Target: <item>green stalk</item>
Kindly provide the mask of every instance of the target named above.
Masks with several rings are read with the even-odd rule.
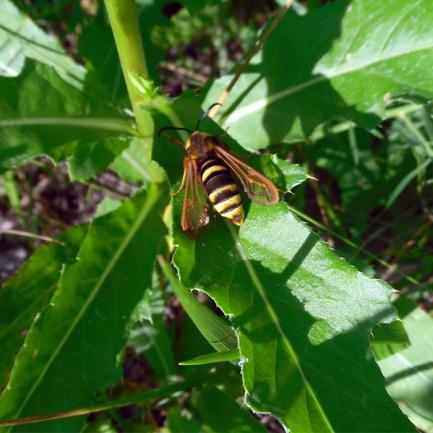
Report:
[[[146,95],[140,92],[133,82],[133,77],[136,76],[148,77],[148,72],[142,42],[139,26],[137,10],[134,0],[105,0],[105,4],[112,29],[117,49],[131,104],[135,115],[138,133],[141,137],[146,138],[152,137],[154,128],[153,121],[149,113],[143,107],[148,101]],[[146,144],[146,152],[150,160],[151,152],[151,145],[148,141]]]

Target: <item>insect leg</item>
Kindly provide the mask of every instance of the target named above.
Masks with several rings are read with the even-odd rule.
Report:
[[[176,195],[181,192],[182,189],[184,188],[186,180],[186,171],[184,170],[181,184],[179,188],[174,192],[170,194],[172,197]]]

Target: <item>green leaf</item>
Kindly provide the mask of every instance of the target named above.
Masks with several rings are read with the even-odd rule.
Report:
[[[15,76],[19,74],[23,68],[26,58],[30,58],[54,67],[57,72],[63,79],[76,87],[81,88],[83,84],[85,76],[85,69],[76,63],[67,55],[59,42],[55,37],[46,33],[35,24],[24,14],[9,0],[2,0],[2,19],[0,25],[0,75],[9,76]]]
[[[278,187],[283,191],[289,192],[308,178],[308,174],[306,168],[297,164],[294,164],[279,158],[275,155],[260,157],[262,167],[260,171],[272,180],[275,184]]]
[[[317,9],[302,17],[290,11],[283,19],[272,34],[262,50],[253,60],[251,65],[232,90],[221,112],[220,124],[230,128],[230,134],[246,149],[258,149],[283,140],[303,138],[309,136],[318,125],[333,119],[345,119],[352,120],[363,127],[370,128],[383,116],[386,103],[395,96],[411,94],[427,98],[433,97],[433,73],[431,67],[433,60],[433,30],[431,24],[433,17],[430,0],[411,2],[404,0],[355,0],[351,2],[343,0]],[[232,77],[227,76],[217,80],[210,88],[203,103],[204,108],[216,101]]]
[[[412,343],[410,347],[379,362],[380,367],[386,378],[388,392],[397,401],[401,403],[401,408],[419,429],[426,432],[433,432],[433,396],[432,392],[433,386],[433,317],[416,307],[412,312],[405,317],[403,322]]]
[[[17,185],[14,178],[14,173],[11,171],[7,171],[9,172],[4,173],[4,185],[5,193],[8,199],[9,203],[11,207],[14,211],[18,218],[19,223],[23,226],[25,224],[24,222],[23,213],[21,208],[20,199],[20,194]]]
[[[67,262],[75,258],[86,231],[85,227],[76,227],[69,230],[57,239],[54,243],[43,246],[35,252],[16,275],[5,282],[0,291],[0,345],[2,349],[2,354],[0,358],[0,390],[6,384],[14,359],[20,348],[35,316],[48,302],[52,295],[61,275],[62,266]]]
[[[393,190],[389,196],[385,206],[387,209],[391,206],[413,179],[421,173],[425,171],[428,166],[432,161],[432,159],[427,159],[413,170],[405,175],[404,177],[394,190]]]
[[[193,433],[202,433],[203,431],[201,424],[195,420],[187,417],[183,414],[177,409],[171,408],[168,412],[168,424],[170,433],[186,433],[184,432]]]
[[[128,139],[115,138],[113,139],[107,139],[100,142],[95,142],[88,145],[78,147],[68,162],[69,172],[72,181],[81,181],[89,179],[95,176],[111,164],[123,150],[127,149],[129,143]]]
[[[79,41],[79,48],[80,56],[85,59],[91,77],[94,77],[106,89],[108,98],[112,101],[117,101],[129,105],[126,99],[127,94],[112,31],[101,7],[100,13],[96,16],[88,19],[84,25]],[[153,35],[154,29],[159,25],[163,30],[171,21],[163,14],[163,2],[159,0],[137,0],[137,9],[144,50],[146,54],[146,63],[150,78],[156,82],[161,81],[158,67],[164,55],[164,51],[155,42]]]
[[[166,400],[172,398],[189,389],[194,386],[200,385],[204,383],[219,383],[220,381],[212,375],[208,374],[201,374],[193,378],[178,382],[158,388],[144,391],[139,391],[131,394],[127,394],[118,398],[105,401],[99,404],[75,410],[35,417],[25,417],[15,420],[0,421],[0,427],[11,426],[27,426],[26,429],[29,429],[28,425],[50,420],[56,420],[64,418],[73,417],[77,417],[77,411],[82,414],[94,414],[98,412],[105,412],[111,409],[120,408],[136,404],[148,404],[150,406],[159,400]]]
[[[110,169],[114,170],[119,176],[128,181],[141,184],[149,182],[151,179],[151,169],[144,150],[143,140],[136,138],[131,138],[128,147],[119,155],[116,158],[110,166]]]
[[[406,349],[411,344],[405,328],[401,320],[395,320],[394,322],[386,324],[380,324],[374,327],[372,333],[372,337],[370,341],[371,348],[376,360],[380,360]]]
[[[230,396],[213,386],[206,386],[197,393],[194,399],[194,405],[206,426],[209,426],[212,432],[237,433],[243,432],[246,433],[265,433],[266,429],[250,414],[239,406]]]
[[[177,280],[173,273],[165,261],[160,258],[159,262],[163,271],[170,283],[176,295],[182,306],[201,333],[212,346],[218,351],[223,351],[232,350],[237,347],[237,341],[233,330],[229,324],[222,318],[218,316],[203,304],[199,302],[195,296]]]
[[[89,421],[89,422],[82,431],[84,433],[117,433],[117,430],[113,424],[113,422],[108,415],[96,418],[96,419]]]
[[[60,152],[63,157],[74,152],[78,145],[87,145],[94,142],[100,142],[104,139],[127,134],[130,130],[129,123],[116,112],[102,103],[67,83],[50,67],[40,64],[29,62],[18,78],[0,78],[0,93],[2,97],[0,103],[0,173],[38,155],[47,155],[55,158],[57,153],[66,147],[67,152]],[[118,142],[118,149],[119,154],[123,149],[125,144]],[[111,150],[115,146],[111,142]]]
[[[121,101],[128,106],[126,85],[122,75],[121,67],[116,47],[114,41],[113,33],[110,27],[105,13],[104,8],[100,7],[97,16],[90,18],[83,24],[83,28],[79,36],[78,47],[80,57],[85,60],[88,71],[87,76],[90,81],[96,81],[106,89],[106,98],[112,102]]]
[[[120,200],[107,196],[99,203],[95,213],[95,217],[99,217],[112,212],[120,207],[122,203]]]
[[[322,241],[290,213],[284,204],[268,207],[251,205],[245,224],[241,227],[238,240],[234,229],[218,220],[218,230],[208,232],[205,238],[195,243],[194,255],[187,264],[185,252],[180,255],[183,259],[177,265],[188,286],[197,287],[207,292],[230,318],[239,338],[243,380],[248,405],[258,412],[268,412],[283,420],[292,432],[345,432],[349,431],[390,432],[415,431],[386,393],[382,376],[371,356],[367,357],[369,331],[375,323],[392,321],[394,313],[390,300],[392,289],[385,284],[367,277],[341,259]],[[184,249],[191,251],[190,243],[183,234],[177,232],[176,239],[180,253]],[[174,219],[178,218],[179,209],[175,206]]]
[[[191,366],[211,364],[215,363],[231,361],[239,361],[239,350],[230,350],[228,351],[215,352],[210,354],[199,356],[195,358],[185,361],[180,362],[179,365],[186,366]]]
[[[0,400],[0,418],[6,419],[64,411],[91,405],[97,391],[115,383],[121,375],[115,360],[126,342],[125,327],[135,306],[139,302],[150,283],[156,247],[166,230],[161,217],[167,201],[167,190],[161,186],[151,185],[145,192],[141,192],[126,202],[117,210],[94,220],[81,247],[75,264],[66,266],[56,292],[49,305],[34,322],[14,365],[10,381]],[[72,419],[56,421],[34,426],[27,426],[25,431],[78,431],[83,421],[82,416]]]

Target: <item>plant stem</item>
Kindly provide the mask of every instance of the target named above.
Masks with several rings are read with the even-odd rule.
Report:
[[[153,121],[149,112],[143,109],[143,104],[147,103],[146,98],[133,83],[132,78],[135,75],[148,78],[148,72],[139,28],[137,10],[134,0],[105,0],[105,4],[111,25],[123,73],[126,83],[129,96],[136,120],[137,128],[139,135],[144,138],[150,138],[153,134]],[[147,144],[147,152],[150,160],[151,146]]]

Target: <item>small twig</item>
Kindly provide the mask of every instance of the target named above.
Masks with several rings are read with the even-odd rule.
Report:
[[[330,219],[327,213],[323,199],[322,195],[318,186],[317,182],[313,181],[310,183],[315,193],[316,201],[324,226],[330,226]],[[327,241],[329,245],[331,248],[335,248],[335,241],[333,237],[329,232]]]
[[[246,58],[244,62],[238,70],[233,78],[216,102],[221,105],[215,105],[209,113],[208,117],[215,118],[220,108],[225,102],[230,92],[242,74],[247,68],[251,60],[262,47],[273,31],[286,13],[292,5],[294,0],[287,0],[284,6],[283,6],[267,29],[263,33],[260,38],[258,43],[250,52]]]
[[[149,390],[140,392],[113,400],[97,405],[86,408],[75,409],[63,412],[32,416],[28,416],[16,419],[0,420],[0,427],[7,426],[15,426],[39,423],[45,421],[68,418],[106,411],[112,409],[124,407],[133,404],[143,404],[148,403],[149,407],[156,401],[166,398],[172,398],[172,396],[184,391],[206,380],[212,383],[214,380],[213,376],[208,375],[171,384],[161,389]]]
[[[205,76],[177,65],[170,63],[163,63],[160,67],[170,72],[173,72],[181,76],[183,76],[199,83],[204,84],[209,80]]]
[[[55,242],[64,245],[64,243],[48,236],[40,235],[32,233],[19,230],[2,230],[4,231],[0,231],[0,236],[5,235],[17,236],[30,238],[39,240],[51,243]]]

